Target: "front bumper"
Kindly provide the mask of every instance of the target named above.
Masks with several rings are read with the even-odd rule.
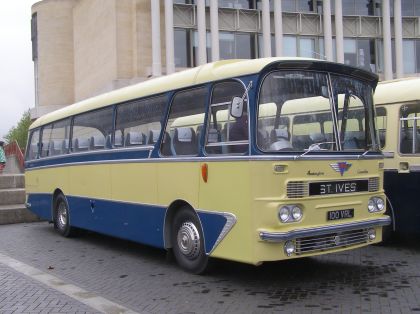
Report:
[[[290,231],[286,232],[272,232],[261,230],[259,232],[260,240],[268,242],[282,242],[295,239],[300,238],[325,235],[333,233],[337,233],[359,229],[364,229],[387,226],[391,224],[391,218],[387,216],[379,218],[362,221],[319,227],[300,229]]]

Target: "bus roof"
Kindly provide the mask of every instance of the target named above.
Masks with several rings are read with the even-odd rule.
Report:
[[[380,82],[377,87],[375,92],[374,99],[376,105],[381,105],[406,102],[411,101],[420,100],[420,78],[411,77],[411,78],[398,79]]]
[[[267,66],[275,62],[294,63],[318,63],[329,64],[329,62],[315,59],[294,57],[292,58],[284,57],[280,58],[244,59],[218,61],[165,76],[152,79],[116,90],[83,100],[74,104],[47,114],[37,119],[30,127],[31,129],[81,113],[134,99],[162,93],[182,88],[228,78],[237,77],[258,73]],[[354,69],[359,72],[365,72],[355,68]]]

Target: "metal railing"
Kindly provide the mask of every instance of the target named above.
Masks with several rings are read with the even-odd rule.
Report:
[[[5,148],[5,153],[6,157],[8,157],[15,156],[18,163],[19,167],[21,171],[24,171],[24,157],[23,153],[18,144],[16,140],[12,142],[6,145],[5,144],[4,150]]]

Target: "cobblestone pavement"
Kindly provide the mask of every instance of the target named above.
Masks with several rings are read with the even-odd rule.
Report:
[[[153,313],[269,313],[276,312],[299,313],[319,313],[323,312],[340,313],[399,313],[420,312],[420,249],[418,238],[408,244],[403,241],[385,246],[372,246],[352,251],[318,257],[263,264],[259,267],[224,261],[216,261],[213,270],[206,276],[191,275],[182,271],[171,261],[167,261],[164,251],[92,233],[71,239],[61,238],[47,222],[0,226],[0,253],[4,254],[51,274],[135,311]],[[0,278],[7,277],[8,269],[0,268]],[[23,281],[28,280],[13,274]],[[3,286],[0,294],[3,299]],[[59,302],[66,302],[63,297]]]
[[[99,313],[83,304],[71,298],[41,284],[1,264],[0,265],[0,313],[4,314],[13,313]]]

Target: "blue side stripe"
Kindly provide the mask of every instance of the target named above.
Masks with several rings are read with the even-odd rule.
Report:
[[[88,198],[84,197],[66,196],[70,210],[70,223],[72,226],[93,231],[104,234],[161,248],[164,247],[164,223],[167,208],[163,206],[144,204],[136,204],[106,200]],[[210,253],[214,246],[227,221],[224,216],[216,212],[200,212],[199,210],[198,215],[203,229],[206,253]],[[52,220],[51,208],[52,208],[52,194],[38,193],[40,194],[28,194],[28,201],[31,205],[31,210],[42,219],[48,220]]]

